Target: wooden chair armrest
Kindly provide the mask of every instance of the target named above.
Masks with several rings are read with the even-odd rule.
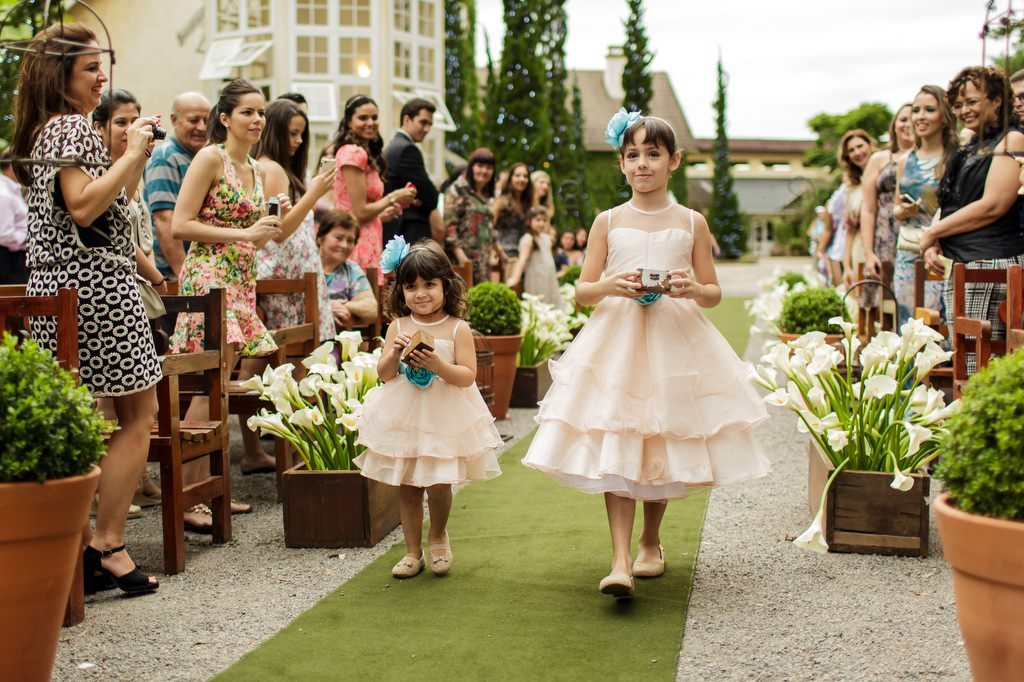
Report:
[[[166,355],[162,357],[161,367],[165,376],[179,375],[204,371],[210,369],[215,369],[219,366],[221,359],[217,351],[201,351],[203,352]]]
[[[987,339],[991,338],[991,321],[987,320],[979,320],[974,318],[964,317],[957,317],[954,321],[954,333],[958,335],[970,336],[980,339]]]
[[[286,346],[296,343],[303,343],[315,339],[317,331],[312,323],[304,323],[299,325],[277,329],[268,330],[275,342],[280,347]]]
[[[913,317],[922,321],[931,326],[941,324],[941,316],[938,310],[925,307],[916,307],[914,311]]]

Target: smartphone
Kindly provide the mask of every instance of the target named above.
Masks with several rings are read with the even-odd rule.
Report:
[[[905,193],[900,195],[901,202],[902,200],[904,203],[913,204],[918,203],[918,200],[910,195]]]
[[[277,196],[272,196],[267,199],[267,215],[269,216],[280,217],[280,202]]]
[[[317,173],[318,175],[322,174],[331,168],[335,167],[335,159],[325,156],[320,161],[319,168]]]

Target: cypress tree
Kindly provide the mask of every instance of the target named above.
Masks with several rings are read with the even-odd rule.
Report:
[[[592,221],[589,205],[589,196],[585,168],[585,153],[583,135],[585,124],[581,95],[576,79],[574,77],[572,91],[572,120],[568,133],[568,143],[565,154],[559,154],[566,159],[567,173],[562,193],[564,217],[563,228],[584,227]]]
[[[672,175],[669,186],[677,202],[684,205],[688,203],[688,188],[687,167],[688,155],[686,150],[682,148],[680,166]]]
[[[741,255],[745,249],[746,235],[736,196],[733,189],[726,128],[726,79],[720,56],[717,66],[717,95],[714,107],[716,114],[716,136],[712,149],[713,172],[712,181],[712,195],[708,218],[710,230],[715,236],[721,249],[721,257],[726,258],[735,258]]]
[[[481,127],[482,138],[486,141],[488,147],[494,152],[494,141],[498,135],[497,120],[498,113],[497,104],[499,83],[490,47],[489,35],[485,29],[484,34],[487,78],[485,88],[485,100],[483,108],[483,121]],[[502,164],[500,158],[497,163]]]
[[[538,167],[547,157],[550,135],[543,61],[538,57],[536,48],[541,38],[541,27],[538,19],[537,2],[524,2],[516,0],[504,0],[504,18],[506,27],[496,99],[496,115],[492,122],[495,132],[493,141],[495,154],[503,166],[520,160],[531,167]]]
[[[541,165],[552,177],[554,196],[556,203],[554,223],[564,227],[566,217],[561,188],[562,183],[574,179],[574,160],[571,155],[564,153],[571,140],[571,131],[574,121],[574,116],[570,106],[568,87],[568,74],[565,62],[565,45],[567,34],[567,17],[565,7],[566,0],[547,0],[542,24],[544,28],[542,46],[546,70],[545,74],[548,85],[547,97],[550,128],[550,144],[545,161]]]
[[[623,49],[626,60],[622,76],[622,86],[625,94],[623,104],[627,111],[640,111],[644,113],[650,113],[650,101],[653,94],[651,73],[648,69],[654,55],[649,51],[646,32],[643,22],[644,9],[642,0],[626,0],[630,10],[630,16],[625,23],[626,39]]]
[[[478,81],[475,64],[475,0],[445,0],[445,27],[446,31],[445,52],[445,101],[457,130],[446,137],[446,148],[464,157],[478,145],[480,136],[480,123]]]

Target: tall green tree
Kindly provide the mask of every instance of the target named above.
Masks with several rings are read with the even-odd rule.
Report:
[[[626,0],[631,13],[625,23],[626,39],[623,48],[626,61],[622,75],[622,85],[624,92],[623,106],[628,111],[640,111],[646,113],[650,112],[650,101],[653,95],[652,84],[652,76],[649,69],[653,56],[648,47],[648,41],[643,21],[644,11],[642,0]]]
[[[502,165],[522,161],[533,167],[539,167],[548,156],[550,145],[550,120],[548,116],[544,65],[536,47],[541,41],[541,27],[538,18],[538,1],[504,0],[505,33],[496,98],[496,115],[492,123],[496,132],[492,140],[499,161]]]
[[[681,152],[681,160],[679,168],[673,173],[669,183],[669,188],[672,192],[677,202],[684,205],[688,203],[688,191],[689,193],[687,172],[688,156],[687,152],[684,148]]]
[[[894,113],[884,103],[870,102],[861,104],[845,113],[837,114],[820,113],[809,119],[808,125],[817,137],[814,146],[805,153],[805,162],[809,165],[837,167],[837,148],[842,135],[849,130],[861,128],[877,139],[886,133]]]
[[[726,76],[719,56],[717,67],[717,95],[714,105],[716,117],[716,136],[712,149],[713,172],[712,181],[712,195],[708,215],[709,226],[721,249],[721,256],[725,258],[737,258],[745,251],[746,238],[745,229],[734,189],[728,150],[727,121]]]
[[[0,19],[7,15],[7,22],[4,28],[2,38],[5,42],[28,40],[50,23],[57,21],[60,17],[56,1],[50,7],[49,21],[45,20],[41,3],[29,3],[18,5],[12,10],[13,1],[0,3]],[[7,49],[0,57],[0,150],[7,147],[14,133],[13,107],[22,58],[24,52],[16,49]]]
[[[445,0],[445,26],[446,30],[445,53],[445,101],[457,130],[446,137],[446,147],[463,158],[479,145],[481,121],[479,97],[479,86],[475,63],[475,0]]]
[[[565,8],[566,0],[547,0],[541,17],[542,27],[542,55],[545,66],[545,79],[548,86],[546,94],[550,131],[550,145],[541,167],[551,174],[555,196],[555,210],[554,223],[560,227],[566,225],[566,210],[562,200],[563,192],[560,186],[568,180],[572,182],[575,171],[572,153],[566,153],[567,147],[572,145],[571,135],[574,122],[574,113],[571,107],[568,71],[566,65],[566,41],[568,30],[567,14]]]
[[[566,228],[586,227],[592,220],[589,202],[590,199],[586,171],[586,158],[583,139],[585,123],[583,111],[581,93],[577,82],[574,77],[572,91],[572,120],[568,135],[568,143],[563,154],[558,155],[566,159],[567,174],[560,183],[564,222],[559,227]]]
[[[493,141],[497,136],[498,96],[498,77],[490,46],[489,34],[484,30],[484,39],[486,62],[486,72],[487,76],[485,88],[485,101],[483,107],[483,115],[482,132],[483,138],[493,150]]]

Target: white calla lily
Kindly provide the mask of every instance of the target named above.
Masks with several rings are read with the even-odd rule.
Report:
[[[920,425],[909,422],[902,422],[907,431],[910,439],[906,456],[910,457],[916,454],[920,450],[922,443],[930,440],[933,434],[932,430]]]
[[[788,390],[783,388],[780,388],[764,396],[764,402],[778,407],[784,407],[789,404],[790,398]]]
[[[793,540],[794,545],[803,549],[823,554],[828,552],[828,545],[824,538],[823,527],[823,511],[819,510],[811,524],[800,536]]]
[[[898,386],[897,382],[890,376],[884,374],[872,376],[864,380],[864,398],[880,398],[892,394],[897,390]]]
[[[345,413],[336,419],[336,423],[340,424],[349,432],[357,431],[358,421],[358,417],[352,413]]]
[[[906,475],[897,469],[894,473],[894,477],[890,485],[891,488],[905,492],[911,490],[914,484],[914,479],[910,476]]]
[[[839,316],[835,316],[828,320],[829,324],[842,328],[844,335],[848,338],[852,336],[856,326],[852,323]]]
[[[841,450],[847,446],[849,442],[849,436],[848,432],[842,429],[833,428],[827,431],[827,437],[830,447],[837,452]]]
[[[257,375],[255,375],[240,383],[240,387],[250,392],[255,392],[261,395],[265,394],[266,388],[261,377]]]
[[[308,357],[302,360],[302,364],[308,368],[315,364],[329,364],[331,363],[336,365],[336,361],[333,355],[334,345],[332,342],[325,342],[314,350]]]

